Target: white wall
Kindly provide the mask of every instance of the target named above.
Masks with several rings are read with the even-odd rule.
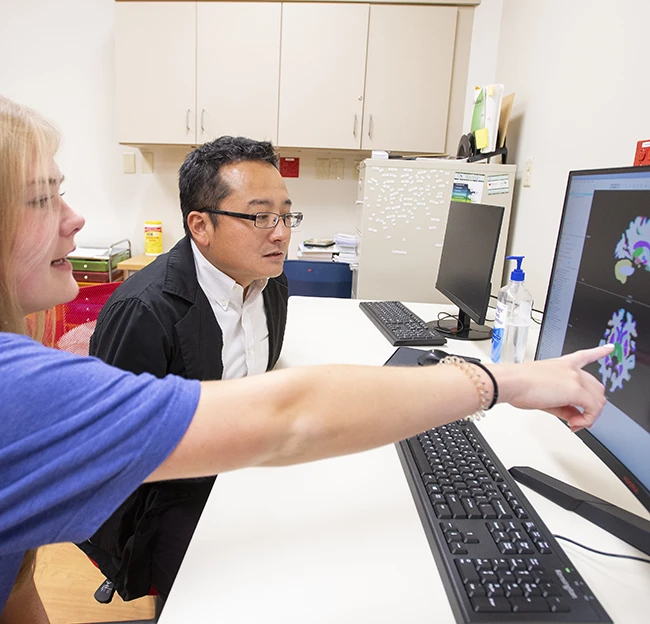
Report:
[[[650,84],[647,67],[647,25],[650,21],[650,3],[646,0],[543,0],[483,0],[475,13],[469,71],[466,113],[468,129],[472,86],[495,81],[506,84],[506,92],[515,91],[515,103],[508,141],[510,159],[519,169],[513,212],[510,251],[527,255],[527,278],[538,307],[543,305],[560,216],[567,174],[570,169],[631,164],[636,140],[650,138]],[[72,205],[87,217],[87,226],[77,240],[83,245],[103,245],[128,235],[137,253],[143,251],[143,220],[162,219],[164,223],[164,246],[166,250],[182,235],[176,175],[188,148],[148,147],[154,154],[155,174],[122,174],[122,151],[136,151],[139,172],[141,158],[137,149],[118,145],[115,128],[113,58],[114,0],[0,0],[0,92],[35,108],[57,122],[65,140],[59,161],[69,181],[67,196]],[[354,230],[356,189],[352,163],[361,153],[333,153],[304,150],[285,153],[301,157],[301,178],[285,180],[295,203],[308,217],[292,243],[292,256],[299,239]],[[342,156],[346,159],[345,180],[315,180],[316,157]],[[521,189],[521,170],[526,156],[535,157],[532,188]],[[335,216],[336,229],[324,220]]]
[[[500,31],[496,81],[506,84],[506,92],[515,91],[513,117],[508,137],[510,160],[518,165],[518,172],[509,253],[526,254],[527,281],[538,308],[543,306],[552,263],[568,173],[574,169],[632,165],[637,140],[650,138],[650,71],[648,67],[648,25],[650,21],[650,2],[646,0],[503,0],[503,18]],[[521,177],[526,157],[534,157],[531,188],[521,188]]]
[[[503,0],[482,0],[480,5],[475,8],[474,14],[468,72],[467,87],[467,98],[464,112],[463,133],[469,132],[473,110],[473,90],[475,86],[481,86],[498,82],[496,79],[497,61],[502,14]],[[506,94],[511,92],[506,88]]]
[[[184,147],[142,147],[154,154],[154,175],[140,174],[141,156],[137,148],[119,145],[117,141],[115,115],[114,46],[114,0],[0,0],[0,93],[37,110],[56,123],[63,135],[63,145],[58,161],[67,178],[66,197],[72,206],[86,217],[86,227],[76,238],[80,245],[106,245],[125,237],[131,238],[135,254],[143,251],[143,222],[148,219],[163,220],[164,248],[169,249],[183,234],[177,190],[177,171],[189,149]],[[331,236],[338,231],[355,232],[356,173],[353,160],[365,157],[355,152],[316,152],[312,150],[293,151],[284,155],[301,157],[301,178],[285,180],[296,208],[305,212],[307,218],[295,236],[291,250],[292,257],[300,239],[312,236]],[[316,180],[315,159],[322,158],[345,158],[344,180]],[[122,152],[136,152],[137,174],[122,174]],[[334,228],[322,219],[326,214],[338,227]]]

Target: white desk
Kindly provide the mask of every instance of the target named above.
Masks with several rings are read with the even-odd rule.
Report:
[[[161,618],[160,624],[195,622],[309,624],[451,623],[455,622],[395,449],[392,445],[361,454],[286,468],[255,468],[219,475]],[[556,419],[542,412],[523,412],[500,404],[478,425],[505,465],[529,465],[650,519],[647,512],[588,448]],[[358,300],[292,297],[284,346],[279,367],[333,363],[383,364],[395,350],[358,308]],[[600,556],[563,542],[563,547],[616,624],[648,623],[647,595],[650,591],[650,565]],[[606,551],[638,555],[638,551],[590,523],[524,488],[525,493],[552,531]],[[488,343],[450,341],[446,347],[450,352],[487,357]],[[413,303],[412,309],[428,321],[441,306]],[[332,410],[346,410],[345,406],[332,405]]]

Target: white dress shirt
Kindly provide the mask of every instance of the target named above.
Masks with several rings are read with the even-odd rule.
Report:
[[[244,288],[211,264],[201,253],[192,239],[191,243],[198,282],[207,297],[223,335],[223,347],[221,356],[223,364],[223,379],[232,379],[265,372],[268,366],[269,350],[269,336],[262,293],[268,281],[267,279],[256,280],[249,287],[244,301]]]

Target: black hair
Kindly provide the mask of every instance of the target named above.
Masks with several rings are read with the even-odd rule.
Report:
[[[243,137],[222,136],[195,149],[187,156],[179,171],[179,180],[180,202],[185,232],[189,234],[187,219],[190,212],[208,208],[218,209],[221,201],[231,193],[231,189],[221,176],[220,171],[223,166],[248,161],[267,163],[278,169],[279,157],[271,142],[254,140]],[[210,214],[211,222],[216,226],[217,215]]]

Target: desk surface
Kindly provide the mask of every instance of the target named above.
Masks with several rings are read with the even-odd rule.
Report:
[[[118,263],[117,268],[122,270],[129,271],[135,271],[139,270],[143,268],[155,260],[157,256],[149,256],[145,254],[140,254],[142,255],[135,256],[122,261]]]
[[[286,468],[254,468],[219,475],[160,620],[160,624],[195,622],[292,624],[430,622],[439,624],[455,622],[393,444],[365,453]],[[541,412],[525,412],[500,404],[478,425],[505,465],[530,465],[645,517],[650,515],[591,451],[558,420]],[[395,350],[358,308],[358,300],[291,297],[289,304],[289,320],[279,367],[333,363],[382,365]],[[562,546],[615,622],[629,624],[649,621],[644,597],[650,590],[650,566],[643,563],[600,556],[568,544]],[[608,552],[640,555],[638,551],[578,516],[523,488],[550,530]],[[489,343],[448,342],[448,351],[487,358]],[[409,306],[425,320],[431,320],[443,306],[413,304]]]

